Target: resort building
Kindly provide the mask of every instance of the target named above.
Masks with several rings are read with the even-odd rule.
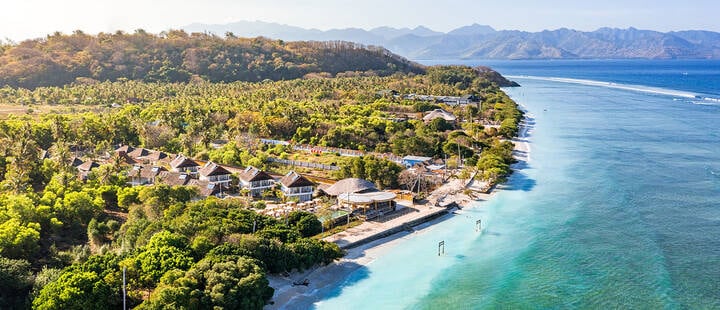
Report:
[[[78,173],[79,171],[78,177],[83,181],[87,180],[89,173],[94,169],[100,166],[99,164],[94,161],[90,160],[89,160],[76,167],[78,168]]]
[[[182,155],[179,155],[169,163],[172,171],[177,172],[181,172],[186,173],[192,175],[197,175],[198,171],[199,164],[193,160]]]
[[[127,153],[128,156],[137,161],[141,161],[145,158],[144,157],[150,154],[150,151],[146,149],[142,148],[137,148]]]
[[[76,167],[78,167],[83,164],[83,161],[77,157],[72,157],[69,161],[70,166],[78,168]]]
[[[428,164],[432,161],[432,157],[414,156],[410,155],[402,158],[402,164],[407,167],[412,167],[418,164]]]
[[[128,176],[129,180],[128,183],[132,186],[137,186],[147,184],[146,180],[143,179],[141,173],[142,175],[143,170],[145,170],[143,166],[141,165],[134,165],[128,172]]]
[[[359,193],[367,191],[371,191],[376,190],[375,185],[371,182],[367,180],[356,178],[348,178],[341,180],[326,188],[324,188],[321,190],[329,196],[336,197],[343,193]]]
[[[215,184],[228,188],[230,184],[231,180],[231,173],[226,169],[219,165],[211,161],[205,164],[199,171],[199,179],[202,181],[206,181],[211,184]]]
[[[280,179],[280,183],[282,187],[282,191],[286,198],[297,198],[300,203],[312,200],[312,195],[314,191],[314,183],[305,177],[293,171],[291,171]]]
[[[291,144],[287,141],[280,140],[266,139],[260,139],[261,143],[271,145],[282,145],[286,146]]]
[[[349,207],[353,213],[362,218],[367,220],[382,216],[388,213],[395,211],[396,207],[395,199],[397,196],[395,193],[383,191],[371,191],[373,192],[357,193],[343,193],[338,196],[338,204]]]
[[[152,151],[152,152],[144,157],[144,161],[152,165],[157,166],[162,162],[166,162],[167,163],[170,159],[169,155],[161,151]]]
[[[249,166],[239,174],[239,179],[241,187],[249,190],[252,196],[259,196],[266,190],[270,189],[274,186],[275,182],[273,177],[266,173],[252,166]]]
[[[115,150],[115,156],[118,156],[112,160],[116,161],[118,163],[130,165],[134,165],[139,163],[139,162],[131,158],[128,154],[134,150],[135,149],[128,145],[122,145]]]
[[[116,153],[122,156],[126,155],[134,150],[131,146],[127,145],[122,145],[115,150]]]
[[[469,104],[479,104],[481,100],[478,96],[470,94],[462,96],[443,96],[423,95],[411,94],[407,94],[402,96],[403,99],[415,100],[442,103],[452,106],[462,105]]]
[[[379,191],[372,182],[366,180],[355,178],[349,178],[341,180],[329,187],[323,190],[325,193],[338,199],[338,205],[349,210],[354,215],[367,220],[382,216],[396,210],[395,198],[397,197],[395,193],[383,191]]]
[[[436,97],[438,101],[439,101],[448,105],[452,106],[469,104],[474,103],[479,103],[479,97],[478,97],[474,95],[466,95],[461,97],[453,96],[448,96]]]
[[[192,179],[188,182],[187,186],[194,186],[198,188],[198,194],[202,197],[207,197],[211,196],[222,197],[224,190],[224,186],[220,184],[212,183],[205,180]]]
[[[161,171],[156,178],[156,182],[164,184],[171,186],[183,186],[188,184],[191,179],[190,175],[186,173],[171,171]]]
[[[209,146],[214,149],[218,149],[223,147],[228,144],[229,141],[228,140],[218,139],[216,140],[214,140],[209,143]]]
[[[39,153],[38,160],[42,163],[43,160],[46,159],[51,159],[50,154],[47,150],[39,149]]]
[[[444,119],[446,122],[454,124],[455,123],[457,119],[455,115],[442,109],[435,109],[423,117],[424,122],[429,122],[435,119],[440,118]]]
[[[152,166],[134,165],[132,169],[128,172],[128,176],[130,180],[128,183],[134,186],[141,185],[152,184],[156,184],[159,176],[161,172],[167,171],[165,168],[157,166]]]

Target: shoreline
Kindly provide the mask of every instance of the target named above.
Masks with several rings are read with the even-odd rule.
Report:
[[[335,242],[339,244],[345,241],[346,255],[339,260],[324,266],[315,267],[302,272],[296,271],[286,277],[279,275],[267,275],[270,284],[275,290],[271,304],[265,306],[264,309],[309,308],[322,296],[327,296],[339,289],[352,273],[371,264],[376,258],[396,246],[405,239],[409,238],[416,234],[424,234],[426,228],[451,218],[456,215],[452,213],[458,208],[433,207],[430,203],[425,210],[417,210],[417,215],[409,219],[404,216],[387,222],[402,222],[403,229],[399,229],[388,234],[362,243],[364,238],[371,237],[379,233],[388,233],[387,229],[381,232],[377,226],[373,232],[370,224],[362,227],[365,223],[351,229],[356,229],[357,234],[342,232],[325,238],[326,241]],[[487,193],[473,191],[472,197],[462,193],[466,189],[475,189],[481,187],[476,185],[474,180],[453,179],[431,193],[428,200],[432,197],[438,201],[449,200],[457,203],[460,208],[472,208],[474,203],[488,200],[504,187],[501,184],[493,188]],[[514,144],[513,154],[518,162],[513,164],[513,168],[529,161],[531,148],[528,140],[534,127],[534,117],[528,113],[524,106],[518,104],[525,114],[521,121],[518,136],[511,140]],[[412,226],[406,226],[406,222],[411,222],[427,216],[434,216],[426,221],[422,221]],[[293,282],[302,281],[308,279],[309,284],[305,286],[293,286]],[[421,206],[413,206],[413,208],[421,209]],[[386,226],[399,224],[390,223]]]

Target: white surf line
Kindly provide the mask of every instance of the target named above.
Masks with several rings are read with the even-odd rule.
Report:
[[[536,80],[551,81],[567,83],[602,87],[625,90],[672,96],[677,97],[695,99],[712,100],[716,98],[701,97],[700,94],[684,91],[668,89],[630,84],[622,84],[592,80],[552,77],[529,76],[521,75],[511,75],[507,78],[516,79],[527,79]]]

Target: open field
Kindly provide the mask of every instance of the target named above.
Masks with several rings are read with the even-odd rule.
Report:
[[[40,117],[40,115],[51,113],[66,114],[71,114],[87,112],[91,111],[96,112],[100,112],[107,109],[107,108],[95,106],[73,105],[29,105],[25,106],[13,104],[0,103],[0,119],[6,119],[12,115],[15,116],[30,116],[34,118]]]

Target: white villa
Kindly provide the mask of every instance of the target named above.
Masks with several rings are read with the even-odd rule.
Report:
[[[198,171],[199,164],[193,160],[182,155],[179,155],[169,163],[171,167],[173,172],[181,172],[186,173],[192,175],[197,175]]]
[[[228,170],[217,164],[211,161],[205,164],[199,171],[199,180],[208,182],[211,184],[216,184],[228,188],[231,181],[231,174]]]
[[[297,197],[298,202],[302,202],[311,201],[314,190],[314,183],[305,177],[293,171],[291,171],[279,180],[282,187],[282,190],[285,196],[289,198]]]
[[[253,196],[259,196],[266,190],[272,188],[275,184],[273,177],[266,173],[252,166],[249,166],[239,174],[239,179],[241,187],[250,190],[250,194]]]

